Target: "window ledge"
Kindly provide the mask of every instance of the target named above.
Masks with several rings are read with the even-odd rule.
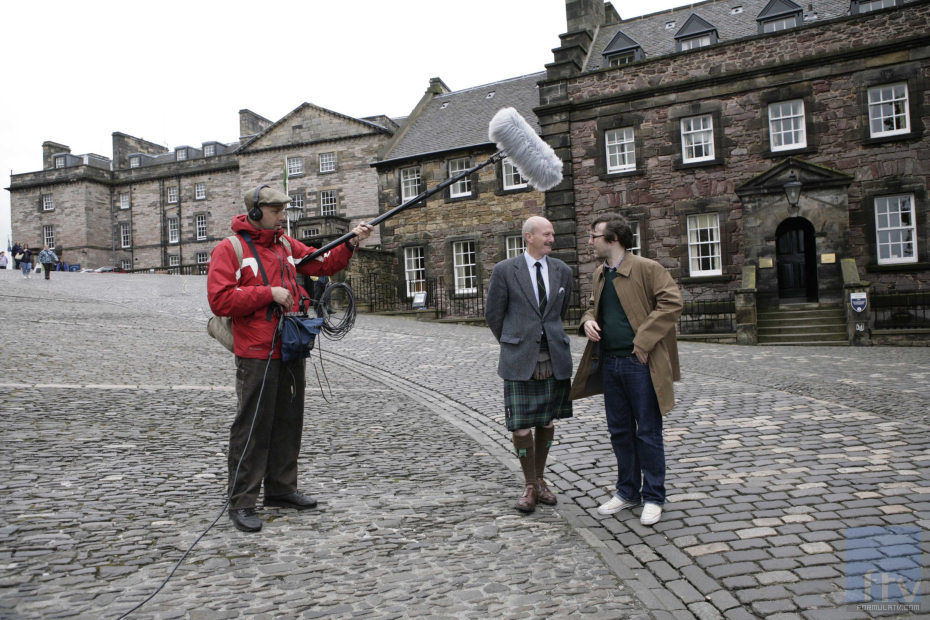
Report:
[[[770,150],[764,151],[761,155],[763,158],[774,159],[805,154],[812,154],[817,152],[816,147],[808,145],[808,146],[789,149],[784,149],[776,151]]]
[[[682,283],[702,283],[725,282],[729,282],[733,280],[732,276],[724,274],[719,275],[701,276],[688,276],[680,278]]]
[[[506,195],[522,193],[533,191],[530,185],[526,185],[528,186],[517,188],[513,188],[499,189],[494,195]]]
[[[867,272],[906,272],[930,270],[930,262],[923,261],[921,262],[890,264],[882,265],[875,263],[868,263],[865,268]]]
[[[912,130],[911,132],[886,136],[864,138],[862,142],[863,146],[873,146],[896,142],[912,141],[921,138],[920,133]]]
[[[598,175],[600,180],[607,181],[620,178],[638,176],[645,176],[645,170],[637,168],[637,169],[626,171],[609,173],[607,172],[603,172]]]
[[[724,162],[723,158],[714,158],[716,159],[703,161],[686,163],[680,160],[676,160],[673,165],[673,168],[677,170],[713,166],[722,166]]]

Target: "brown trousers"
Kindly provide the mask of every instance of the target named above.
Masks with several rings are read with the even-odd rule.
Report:
[[[255,507],[263,481],[265,497],[285,495],[297,490],[297,461],[300,450],[304,408],[305,360],[293,360],[285,363],[280,360],[250,359],[236,356],[236,389],[238,401],[237,414],[231,428],[228,458],[228,485],[231,495],[229,509]],[[245,448],[254,416],[255,422],[247,448]],[[241,465],[238,464],[244,448],[245,452]],[[267,377],[264,371],[268,363]]]

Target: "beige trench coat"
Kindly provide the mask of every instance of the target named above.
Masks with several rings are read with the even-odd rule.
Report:
[[[683,308],[682,296],[678,287],[668,271],[657,262],[627,252],[618,269],[618,276],[613,282],[625,313],[635,333],[634,344],[649,353],[648,363],[661,414],[667,413],[674,405],[673,381],[681,380],[676,337],[676,325]],[[599,369],[591,373],[592,358],[596,358],[597,343],[589,341],[572,385],[571,398],[576,399],[602,392]],[[593,273],[593,291],[589,307],[580,320],[579,334],[584,335],[583,325],[589,320],[597,320],[600,298],[605,283],[603,263]]]

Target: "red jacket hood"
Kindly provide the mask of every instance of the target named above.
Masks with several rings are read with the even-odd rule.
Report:
[[[233,217],[231,228],[236,234],[248,232],[252,239],[256,244],[264,246],[271,246],[285,232],[280,229],[270,230],[272,229],[262,229],[255,226],[248,217],[247,214],[241,214]]]

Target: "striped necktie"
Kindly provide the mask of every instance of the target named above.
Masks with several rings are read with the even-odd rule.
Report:
[[[542,275],[541,264],[538,260],[535,264],[536,270],[536,278],[539,300],[539,309],[541,314],[545,313],[547,302],[546,290]]]

